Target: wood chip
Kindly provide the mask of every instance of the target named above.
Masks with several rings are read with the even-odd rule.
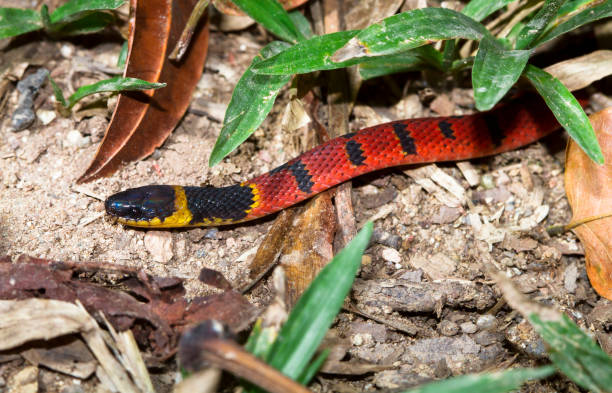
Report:
[[[463,175],[464,177],[470,185],[472,187],[478,186],[480,183],[480,175],[475,167],[468,161],[462,161],[456,163],[456,165]]]

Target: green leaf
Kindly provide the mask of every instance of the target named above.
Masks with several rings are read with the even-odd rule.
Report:
[[[516,49],[523,49],[530,48],[533,41],[543,32],[546,27],[557,15],[559,8],[568,0],[546,0],[543,6],[535,15],[523,28],[519,34],[515,45]]]
[[[330,352],[329,348],[326,348],[309,364],[301,376],[296,381],[304,385],[308,384],[316,374],[323,364],[327,358]]]
[[[507,92],[517,81],[526,65],[531,51],[525,50],[504,50],[502,44],[488,37],[484,37],[480,42],[478,50],[474,62],[472,73],[472,81],[476,106],[478,110],[483,111],[491,109]]]
[[[219,162],[252,134],[265,118],[272,108],[275,99],[282,86],[289,82],[290,76],[261,75],[253,72],[253,68],[264,59],[271,57],[289,46],[286,42],[274,41],[262,49],[245,72],[235,87],[232,97],[225,114],[224,123],[209,159],[209,166],[215,165]]]
[[[257,357],[263,359],[267,357],[276,337],[275,328],[271,327],[262,327],[262,322],[260,318],[255,324],[245,345],[245,349]]]
[[[581,26],[600,19],[612,16],[612,1],[608,0],[594,7],[588,8],[572,17],[568,20],[547,31],[536,39],[532,44],[533,47],[538,46],[563,34]]]
[[[397,54],[367,58],[363,58],[359,66],[359,70],[361,77],[365,80],[384,75],[401,72],[420,70],[431,68],[442,70],[442,54],[429,45],[427,45],[417,48]]]
[[[525,75],[530,81],[542,96],[556,118],[563,127],[574,140],[595,163],[604,164],[604,158],[592,127],[587,116],[578,102],[569,90],[557,79],[548,73],[532,65],[528,65],[525,69]]]
[[[320,36],[316,36],[308,40],[299,43],[286,49],[274,56],[259,63],[253,67],[253,71],[259,74],[276,75],[289,75],[313,72],[319,70],[328,70],[342,68],[359,63],[361,60],[358,59],[340,63],[331,62],[331,55],[338,49],[348,42],[351,38],[357,34],[358,30],[351,31],[343,31]]]
[[[135,78],[114,77],[109,79],[104,80],[78,88],[76,92],[71,95],[68,100],[68,108],[72,108],[79,100],[89,95],[102,92],[115,92],[137,90],[145,90],[161,88],[167,85],[164,83],[153,83]]]
[[[338,62],[365,56],[376,56],[397,53],[424,45],[434,41],[457,38],[480,40],[483,36],[491,35],[484,26],[473,19],[451,9],[437,8],[423,8],[402,13],[386,18],[380,22],[369,26],[363,30],[348,43],[334,54],[333,60]]]
[[[41,18],[43,25],[44,29],[48,31],[52,29],[52,24],[49,13],[48,6],[44,3],[41,7],[40,12]]]
[[[48,76],[49,80],[51,84],[56,101],[58,101],[63,106],[68,108],[68,104],[63,94],[63,93],[59,87],[51,76]]]
[[[117,61],[117,67],[119,68],[123,68],[126,62],[128,51],[128,41],[125,41],[122,45]]]
[[[65,23],[73,21],[82,17],[84,12],[90,11],[109,10],[115,9],[121,6],[126,1],[122,0],[71,0],[54,10],[50,17],[53,24],[60,23]]]
[[[532,369],[518,368],[492,373],[459,376],[442,381],[430,383],[418,388],[403,392],[405,393],[503,393],[517,390],[525,382],[529,380],[540,379],[548,376],[556,372],[552,366]]]
[[[359,72],[362,78],[366,80],[386,75],[395,73],[420,70],[426,68],[426,65],[419,56],[411,51],[408,51],[403,53],[385,56],[374,57],[363,62],[359,65]]]
[[[461,11],[464,15],[468,16],[475,20],[479,22],[496,11],[504,7],[515,0],[471,0]]]
[[[306,17],[298,10],[294,10],[288,14],[290,18],[296,27],[299,31],[301,35],[307,39],[312,38],[314,34],[313,33],[310,23]]]
[[[612,384],[612,359],[584,332],[570,319],[565,314],[557,321],[543,321],[538,314],[532,314],[528,317],[535,329],[549,346],[550,357],[554,364],[569,378],[583,388],[596,392],[608,392]]]
[[[295,43],[304,39],[304,38],[283,7],[275,0],[233,0],[233,3],[237,5],[240,9],[275,35],[284,40],[291,43]]]
[[[88,34],[94,33],[100,31],[110,24],[114,21],[114,16],[104,12],[93,12],[93,13],[83,16],[75,21],[64,24],[57,24],[53,25],[53,31],[65,36]]]
[[[32,31],[40,29],[43,27],[42,21],[40,15],[37,11],[28,9],[8,8],[0,8],[0,39],[2,39],[26,33]]]
[[[267,360],[269,364],[294,380],[304,373],[309,362],[340,309],[353,283],[356,274],[361,264],[361,257],[368,244],[372,231],[373,224],[369,221],[352,241],[324,267],[298,301],[285,324],[282,328]]]

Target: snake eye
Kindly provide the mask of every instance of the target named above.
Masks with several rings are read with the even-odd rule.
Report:
[[[110,196],[105,202],[105,208],[107,213],[118,218],[135,221],[149,221],[155,218],[162,220],[171,215],[175,209],[175,192],[174,187],[162,185],[153,185],[129,189]]]

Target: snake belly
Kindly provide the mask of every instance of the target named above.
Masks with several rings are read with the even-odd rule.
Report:
[[[558,123],[541,98],[533,96],[521,96],[520,98],[498,106],[490,111],[463,116],[423,118],[395,121],[367,128],[335,138],[308,151],[269,172],[242,183],[225,187],[204,187],[153,185],[125,190],[109,197],[105,202],[106,211],[120,223],[131,226],[164,228],[220,225],[237,223],[255,219],[284,209],[343,182],[366,173],[393,166],[424,163],[462,160],[492,155],[515,149],[538,140],[558,128]]]

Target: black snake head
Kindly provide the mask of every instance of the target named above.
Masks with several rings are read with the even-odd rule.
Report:
[[[105,208],[107,213],[112,216],[117,218],[118,221],[124,224],[134,226],[149,227],[153,226],[158,227],[176,226],[177,223],[184,224],[184,219],[188,218],[183,210],[185,197],[181,187],[164,185],[151,185],[126,190],[112,195],[105,201]]]

